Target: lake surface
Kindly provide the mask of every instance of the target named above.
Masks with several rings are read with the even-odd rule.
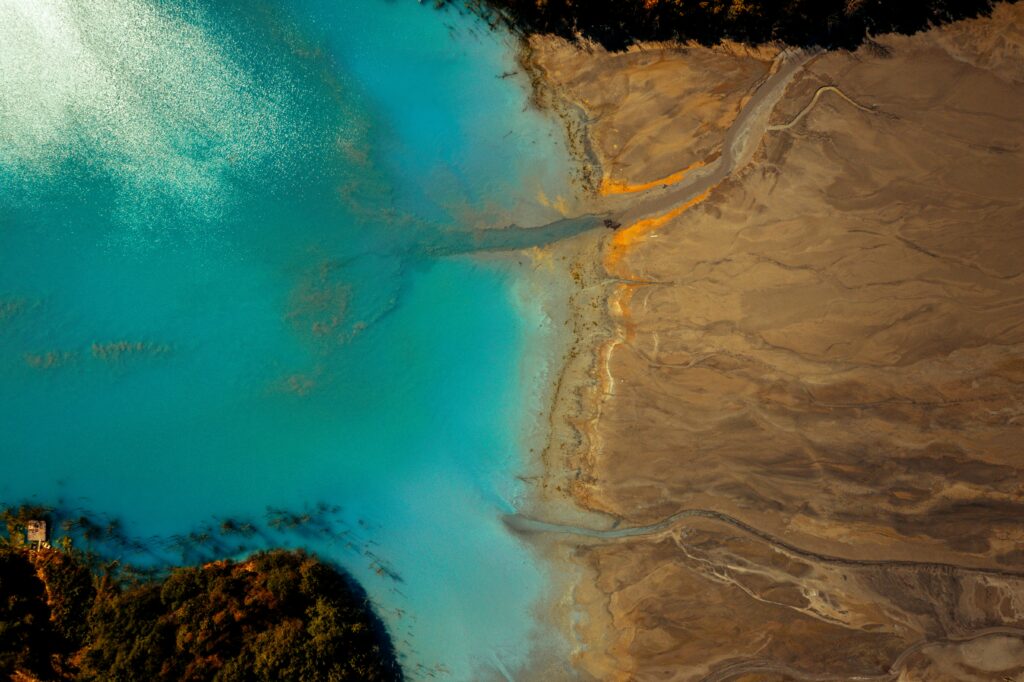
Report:
[[[385,619],[409,676],[468,680],[506,677],[535,657],[534,639],[553,641],[533,613],[549,582],[543,563],[500,521],[526,494],[518,479],[529,439],[537,437],[543,389],[558,338],[521,267],[492,257],[444,256],[436,244],[472,242],[472,231],[509,224],[535,225],[559,218],[546,199],[569,194],[567,155],[557,123],[529,109],[523,78],[500,76],[516,70],[510,38],[488,31],[472,17],[403,0],[314,0],[211,2],[0,0],[0,490],[0,502],[34,501],[121,521],[123,532],[142,544],[113,543],[107,549],[140,564],[162,565],[275,544],[303,545],[339,562],[361,582]],[[258,532],[209,538],[226,519],[253,520]]]

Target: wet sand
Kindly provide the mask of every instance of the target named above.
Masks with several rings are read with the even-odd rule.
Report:
[[[779,50],[647,46],[619,55],[579,50],[555,39],[534,39],[529,56],[541,103],[565,115],[578,152],[592,161],[580,178],[595,191],[595,212],[610,211],[624,227],[574,242],[574,344],[558,387],[546,460],[544,523],[509,522],[572,561],[576,668],[584,678],[628,680],[787,680],[791,679],[1024,680],[1024,115],[1024,6],[1002,5],[990,19],[968,20],[911,37],[885,36],[853,53],[778,55]]]

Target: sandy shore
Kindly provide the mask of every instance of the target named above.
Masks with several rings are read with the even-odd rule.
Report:
[[[574,565],[568,621],[577,643],[573,661],[581,676],[595,679],[742,680],[823,679],[1024,680],[1024,286],[1024,6],[1000,6],[992,18],[966,21],[911,37],[885,36],[855,52],[806,55],[753,134],[750,158],[712,178],[735,141],[736,124],[780,67],[777,50],[646,46],[618,56],[536,38],[529,56],[540,103],[564,114],[598,208],[628,218],[617,232],[577,239],[565,255],[577,284],[571,321],[576,336],[555,399],[539,505],[553,525],[533,535]]]

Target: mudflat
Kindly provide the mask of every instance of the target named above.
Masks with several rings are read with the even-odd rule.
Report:
[[[560,391],[579,400],[553,432],[562,445],[549,450],[550,489],[570,494],[578,506],[616,521],[588,535],[565,531],[581,576],[572,597],[585,614],[577,626],[579,671],[595,679],[680,680],[1024,680],[1024,5],[1002,5],[990,17],[963,21],[912,36],[881,36],[854,52],[780,54],[778,49],[644,45],[616,55],[547,38],[533,38],[530,62],[547,93],[581,109],[589,151],[600,166],[599,205],[623,222],[586,255],[601,262],[579,276],[584,289],[602,291],[600,312],[585,312],[587,349]],[[774,76],[781,90],[758,122],[744,124],[745,154],[729,154],[735,127]]]

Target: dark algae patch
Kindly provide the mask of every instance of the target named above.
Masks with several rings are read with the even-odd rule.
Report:
[[[176,568],[157,578],[143,578],[113,562],[103,563],[65,543],[59,548],[30,549],[24,542],[24,523],[34,510],[5,513],[10,537],[0,547],[0,678],[25,680],[216,681],[278,681],[402,680],[402,674],[386,632],[358,586],[334,568],[305,552],[277,550],[256,553],[242,561],[217,561],[194,567]]]
[[[502,23],[521,33],[553,34],[572,39],[580,36],[595,41],[612,50],[623,49],[638,41],[696,41],[703,44],[714,44],[724,40],[752,43],[779,41],[792,45],[837,48],[853,48],[876,35],[893,32],[912,34],[933,25],[989,13],[995,3],[991,0],[472,0],[470,5],[493,23]]]

